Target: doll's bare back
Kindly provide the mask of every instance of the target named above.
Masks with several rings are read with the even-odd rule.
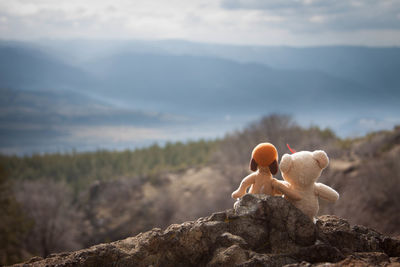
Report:
[[[252,184],[249,193],[254,194],[262,194],[273,195],[272,179],[274,179],[271,175],[263,172],[257,171],[259,172],[254,173],[254,184]]]
[[[249,193],[254,194],[280,195],[282,194],[273,186],[274,181],[278,181],[272,177],[271,173],[262,170],[258,170],[258,171],[251,174],[244,178],[241,183],[238,189],[232,193],[232,198],[240,198],[246,193],[246,189],[250,186]]]
[[[249,193],[254,194],[262,194],[273,195],[277,193],[277,191],[273,189],[273,181],[277,180],[271,176],[276,174],[278,170],[278,154],[276,148],[272,144],[268,143],[261,143],[253,149],[250,165],[249,164],[250,170],[254,172],[245,177],[241,182],[239,188],[232,193],[232,198],[236,199],[242,197],[246,192],[248,187],[250,187]]]

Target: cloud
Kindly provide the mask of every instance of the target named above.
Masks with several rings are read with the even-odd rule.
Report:
[[[220,7],[230,10],[258,10],[267,15],[276,15],[285,17],[285,24],[275,25],[283,27],[292,31],[348,31],[381,29],[386,30],[396,30],[400,29],[400,23],[398,16],[400,9],[400,2],[395,0],[380,1],[368,0],[363,1],[353,0],[340,0],[336,1],[314,0],[272,0],[268,1],[262,0],[223,0]]]
[[[374,45],[400,45],[400,2],[396,0],[371,1],[345,0],[332,1],[318,0],[174,0],[167,1],[161,0],[144,1],[116,0],[57,1],[48,0],[0,0],[0,37],[6,39],[71,38],[112,39],[181,39],[204,42],[261,45],[312,45],[339,44]]]
[[[222,6],[229,9],[290,9],[297,8],[302,6],[302,1],[277,0],[266,1],[258,0],[225,0],[222,2]]]
[[[294,10],[302,11],[314,9],[316,8],[321,9],[329,9],[338,8],[342,5],[340,3],[345,1],[341,0],[336,1],[314,0],[259,0],[224,0],[220,3],[224,8],[233,9],[261,9],[278,11],[279,10],[289,12],[296,11]]]
[[[24,36],[30,38],[55,37],[61,37],[115,38],[133,39],[146,38],[152,39],[184,37],[189,27],[195,23],[186,24],[188,15],[195,14],[208,7],[203,0],[189,1],[172,0],[167,3],[161,0],[150,1],[104,0],[92,1],[78,1],[74,0],[61,2],[49,0],[15,0],[11,1],[5,0],[0,0],[0,33],[2,37],[14,38]],[[196,21],[204,21],[204,16]],[[211,15],[212,12],[205,12]]]

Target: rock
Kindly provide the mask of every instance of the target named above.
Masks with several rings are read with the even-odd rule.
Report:
[[[233,219],[230,224],[231,231],[237,235],[241,236],[253,247],[255,247],[257,252],[270,252],[274,253],[291,252],[295,251],[298,247],[312,245],[316,240],[316,228],[313,222],[299,210],[284,199],[280,197],[267,197],[263,195],[257,195],[247,194],[235,205],[235,209],[238,220]]]
[[[387,237],[385,237],[383,241],[383,246],[384,250],[388,255],[392,257],[399,256],[400,254],[400,240]]]
[[[28,261],[26,262],[28,263],[32,263],[38,261],[43,260],[43,258],[39,256],[35,256],[33,257]]]
[[[384,252],[385,248],[384,241],[385,237],[372,229],[369,229],[363,226],[358,225],[351,227],[347,221],[338,217],[328,215],[319,217],[317,224],[318,232],[318,238],[322,241],[332,246],[339,248],[343,253],[347,254],[351,252]],[[392,246],[388,245],[387,251],[391,248],[395,247],[395,245]],[[386,241],[387,245],[390,241]]]
[[[207,265],[208,266],[227,266],[227,267],[241,264],[248,260],[249,256],[249,252],[241,248],[241,247],[237,245],[233,245],[227,248],[223,247],[222,247],[216,250],[212,259]]]
[[[351,226],[347,221],[335,216],[321,216],[315,224],[304,214],[283,198],[248,194],[235,204],[235,209],[219,212],[194,221],[171,225],[164,231],[158,228],[126,239],[106,244],[101,244],[79,251],[57,254],[53,254],[45,259],[36,258],[15,266],[142,266],[294,266],[348,266],[383,265],[394,266],[399,264],[400,250],[400,241],[383,235],[371,229],[361,226]]]

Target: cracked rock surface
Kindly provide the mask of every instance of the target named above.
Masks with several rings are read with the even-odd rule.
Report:
[[[235,209],[227,210],[193,221],[171,225],[164,231],[157,228],[130,238],[106,244],[101,244],[85,249],[73,252],[53,254],[45,259],[36,257],[25,263],[18,264],[15,266],[286,266],[400,266],[400,240],[385,236],[371,229],[361,226],[350,226],[347,221],[339,217],[327,215],[319,217],[315,224],[299,210],[281,197],[273,197],[247,194],[235,204]]]

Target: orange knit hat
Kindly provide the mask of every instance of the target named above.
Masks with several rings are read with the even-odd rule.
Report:
[[[256,146],[253,150],[252,155],[252,157],[258,165],[262,167],[266,167],[270,165],[274,160],[278,161],[278,154],[277,150],[273,144],[269,143],[260,143],[260,144]]]

